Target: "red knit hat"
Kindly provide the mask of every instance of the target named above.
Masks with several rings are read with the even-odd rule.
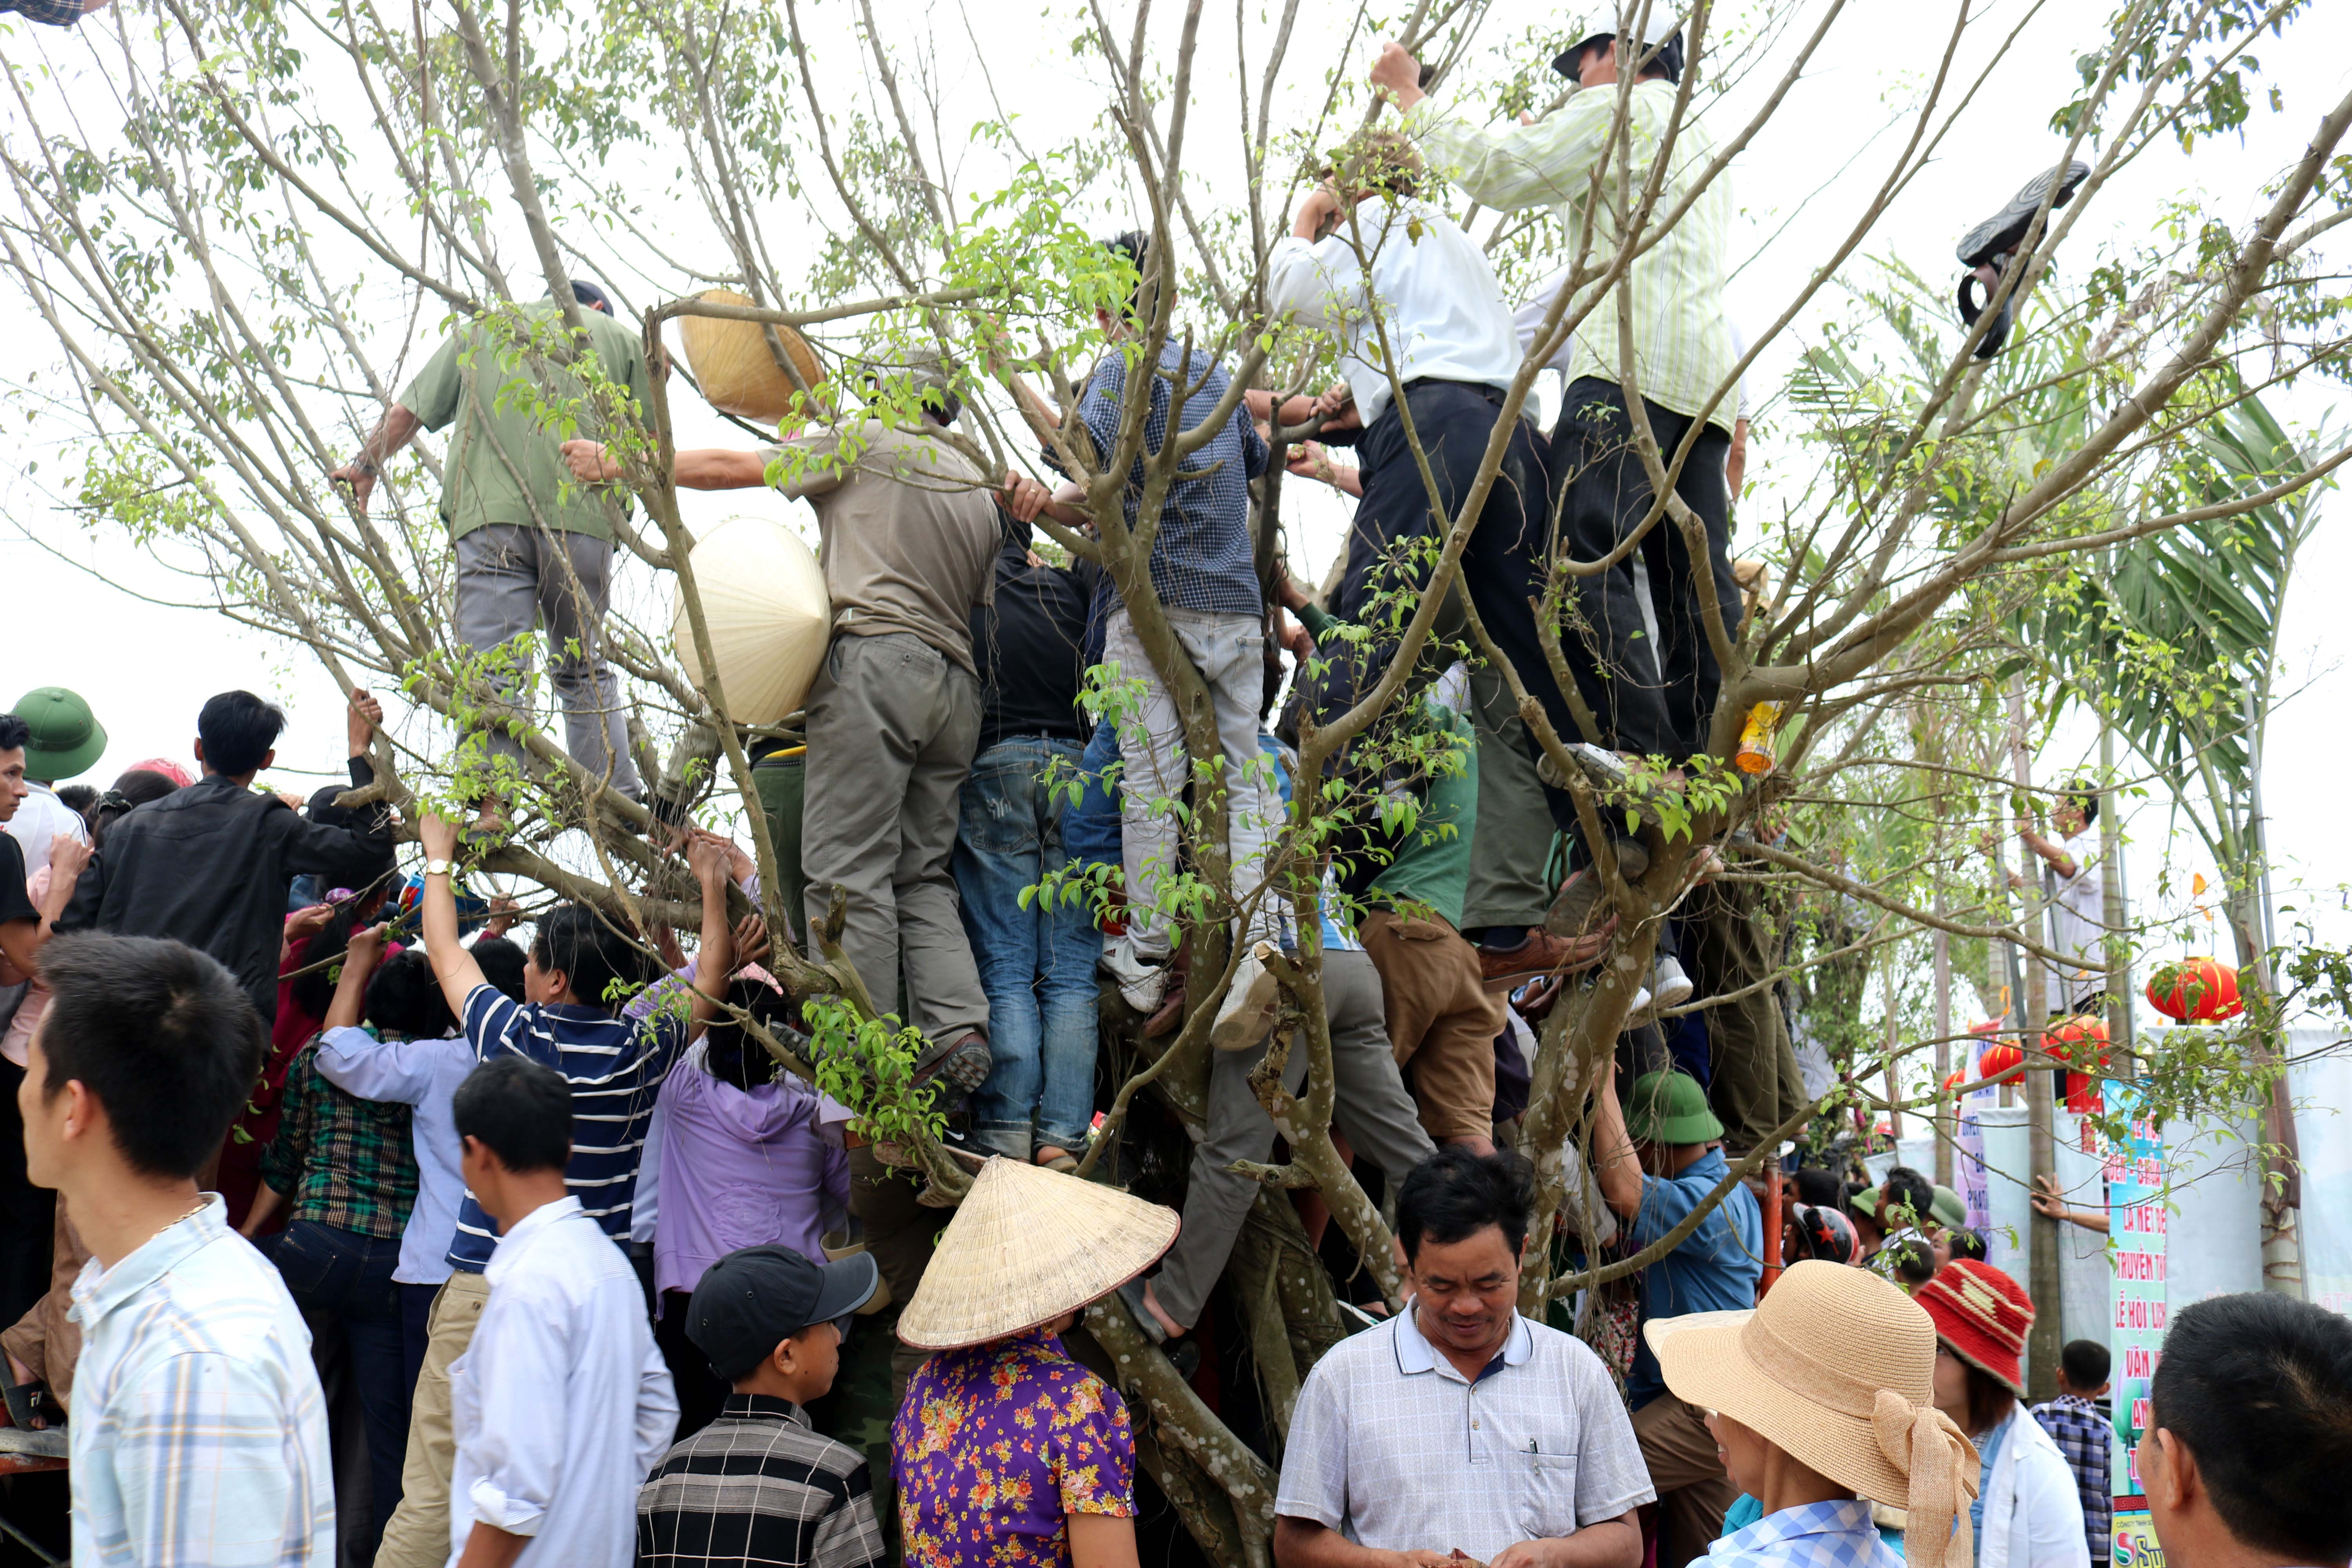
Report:
[[[2024,1394],[2021,1361],[2028,1330],[2036,1313],[2027,1292],[2008,1274],[1981,1261],[1961,1258],[1948,1263],[1913,1292],[1912,1300],[1930,1315],[1939,1339],[1963,1360],[2000,1380],[2021,1396]]]

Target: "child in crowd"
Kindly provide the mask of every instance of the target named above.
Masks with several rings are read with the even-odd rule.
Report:
[[[813,1431],[805,1406],[832,1389],[845,1323],[874,1296],[880,1277],[866,1253],[821,1265],[791,1247],[760,1246],[735,1251],[711,1264],[692,1293],[685,1332],[731,1391],[719,1417],[677,1443],[637,1495],[638,1568],[698,1568],[703,1565],[758,1563],[813,1568],[863,1568],[885,1556],[865,1455]]]

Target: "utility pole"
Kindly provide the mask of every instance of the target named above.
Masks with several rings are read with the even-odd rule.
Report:
[[[2029,1228],[2029,1290],[2037,1309],[2029,1334],[2029,1394],[2037,1403],[2056,1396],[2055,1377],[2063,1340],[2058,1221],[2035,1213]],[[2044,965],[2031,953],[2025,954],[2026,980],[2021,1047],[2026,1058],[2030,1181],[2038,1186],[2041,1177],[2055,1174],[2054,1100],[2052,1071],[2042,1051],[2041,1031],[2048,1015]],[[2012,675],[2008,693],[2011,758],[2021,815],[2032,811],[2032,771],[2022,682]],[[2030,922],[2022,927],[2047,940],[2042,900],[2029,896]]]
[[[1951,1071],[1952,1037],[1949,936],[1939,924],[1931,934],[1934,995],[1934,1091],[1935,1183],[1956,1188],[1956,1151],[1953,1133],[1958,1101],[1945,1087]],[[1945,845],[1944,796],[1939,788],[1936,807],[1934,912],[1939,921],[1948,916],[1944,858]]]

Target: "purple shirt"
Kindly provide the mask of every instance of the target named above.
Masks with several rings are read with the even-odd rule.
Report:
[[[666,1123],[659,1155],[659,1207],[655,1241],[656,1289],[691,1291],[717,1258],[748,1246],[772,1244],[790,1247],[822,1263],[825,1215],[845,1209],[850,1186],[846,1154],[820,1138],[821,1124],[848,1120],[850,1112],[790,1073],[748,1092],[711,1076],[698,1043],[665,1080],[659,1099]]]
[[[1076,1513],[1133,1517],[1134,1445],[1129,1416],[1119,1394],[1094,1373],[1067,1358],[1058,1339],[1035,1330],[973,1347],[934,1353],[913,1374],[893,1427],[893,1472],[898,1484],[905,1563],[911,1568],[961,1568],[970,1563],[1003,1568],[1070,1568],[1067,1515]]]

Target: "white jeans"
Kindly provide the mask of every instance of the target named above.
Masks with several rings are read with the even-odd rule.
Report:
[[[1139,713],[1120,721],[1122,848],[1130,940],[1139,956],[1158,963],[1171,955],[1175,939],[1168,916],[1152,907],[1160,881],[1178,861],[1181,822],[1169,805],[1183,802],[1192,773],[1174,694],[1162,682],[1123,607],[1107,623],[1104,658],[1145,686]],[[1260,756],[1258,712],[1264,691],[1263,626],[1255,616],[1171,610],[1164,612],[1182,648],[1202,673],[1211,694],[1225,769],[1229,853],[1236,903],[1256,890],[1263,876],[1266,847],[1280,826],[1280,795],[1245,770]],[[1249,940],[1272,939],[1280,929],[1281,900],[1264,895],[1248,924]]]

